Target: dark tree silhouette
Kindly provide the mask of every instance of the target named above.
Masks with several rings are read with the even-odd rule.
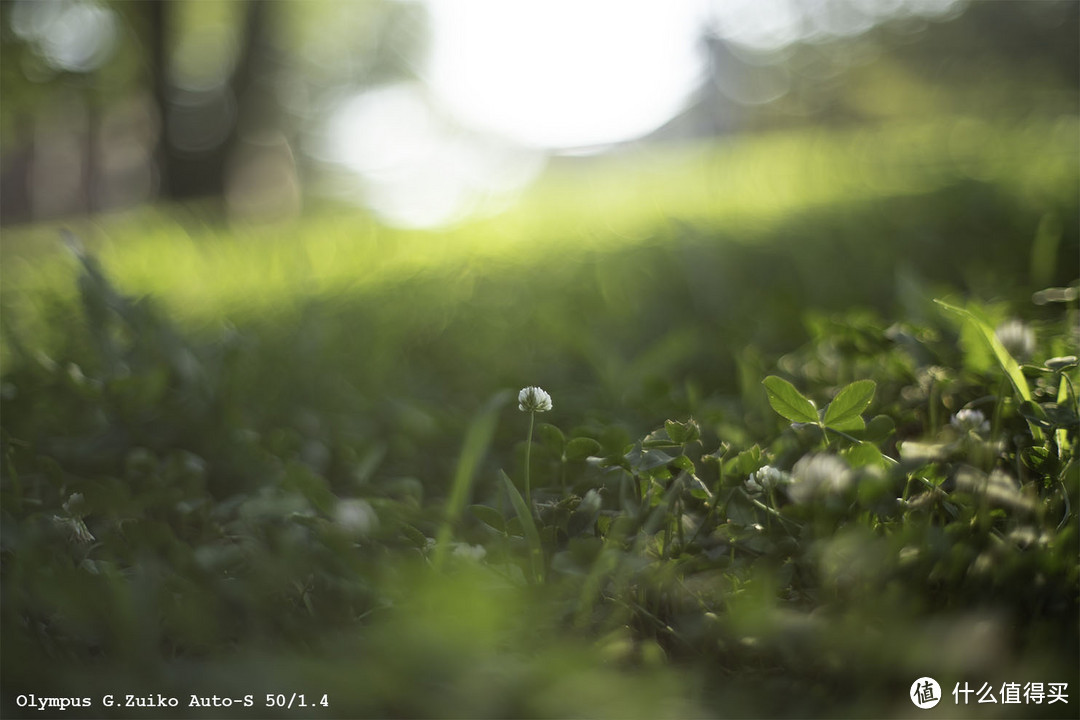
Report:
[[[278,59],[271,35],[273,3],[262,0],[246,0],[244,8],[237,60],[231,73],[222,86],[213,90],[194,92],[173,86],[168,75],[169,50],[172,4],[167,2],[138,3],[142,13],[152,94],[160,113],[162,128],[155,157],[160,179],[160,195],[173,200],[224,195],[229,160],[245,131],[273,128],[280,122],[281,114],[275,99],[275,80]],[[193,135],[203,142],[191,142]]]

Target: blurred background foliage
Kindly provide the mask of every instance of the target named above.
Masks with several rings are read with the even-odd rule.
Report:
[[[1074,2],[732,1],[697,3],[679,38],[696,64],[667,112],[597,135],[593,99],[631,115],[618,78],[589,71],[630,61],[604,43],[627,37],[657,66],[677,45],[662,2],[644,36],[637,10],[598,2],[600,25],[570,4],[520,10],[520,19],[479,2],[487,28],[456,2],[42,2],[0,1],[0,313],[4,717],[31,713],[13,707],[17,694],[99,696],[104,693],[227,694],[298,692],[331,700],[313,716],[888,716],[908,713],[907,685],[930,668],[958,681],[1070,681],[1071,704],[1016,709],[1075,717],[1077,662],[1076,462],[1055,465],[1035,448],[989,354],[944,317],[930,297],[972,298],[993,325],[1020,317],[1039,339],[1029,364],[1076,352],[1080,196],[1080,5]],[[767,460],[792,466],[813,443],[777,420],[759,383],[779,371],[822,404],[842,385],[868,376],[879,383],[876,406],[897,428],[879,451],[896,457],[900,442],[949,440],[948,416],[971,403],[999,403],[1000,446],[963,451],[916,471],[928,482],[952,483],[965,464],[1017,473],[1043,510],[990,509],[958,494],[959,522],[938,505],[895,516],[863,498],[858,517],[786,515],[809,528],[793,539],[733,489]],[[672,552],[663,530],[617,547],[620,487],[594,460],[633,457],[625,451],[669,419],[698,421],[703,440],[682,450],[725,504],[726,526],[691,500],[667,527],[708,528],[697,547]],[[532,452],[534,486],[546,504],[548,583],[524,583],[523,529],[493,533],[491,513],[447,519],[453,478],[470,480],[470,501],[509,515],[497,472],[520,478],[525,422],[505,393],[534,383],[551,392],[555,406]],[[445,48],[469,47],[519,81],[472,72],[463,90]],[[547,95],[573,78],[557,74],[561,54],[594,83],[584,97]],[[581,532],[577,505],[595,488],[604,500],[593,538]],[[481,101],[523,105],[545,122],[528,132]],[[432,542],[449,525],[455,542],[441,573],[432,573]],[[539,77],[507,49],[531,43],[542,26]],[[644,99],[688,72],[629,78]],[[720,473],[722,448],[745,459]],[[1038,400],[1059,400],[1045,377]]]
[[[0,110],[5,224],[136,207],[149,201],[211,198],[234,219],[279,219],[295,216],[313,194],[364,200],[386,217],[396,218],[384,179],[369,176],[404,171],[402,153],[385,145],[408,140],[426,168],[484,161],[508,177],[536,160],[479,132],[484,129],[541,146],[547,135],[518,133],[493,108],[518,101],[553,123],[588,124],[589,101],[634,111],[618,73],[620,31],[635,40],[642,21],[678,17],[684,22],[641,35],[637,54],[658,58],[656,72],[682,90],[668,113],[637,130],[638,138],[596,135],[594,146],[635,139],[649,147],[780,129],[865,126],[936,119],[949,122],[956,153],[984,144],[972,122],[1017,124],[1075,114],[1077,85],[1075,2],[855,1],[687,2],[675,8],[616,9],[601,1],[592,11],[554,5],[546,15],[529,2],[510,12],[480,2],[464,31],[446,17],[469,16],[457,2],[246,2],[232,1],[141,3],[62,0],[52,3],[4,1],[2,8],[4,108]],[[549,73],[552,86],[572,75],[560,55],[579,61],[578,71],[596,82],[578,106],[539,80]],[[571,37],[559,52],[525,61],[513,54],[513,42],[561,44],[560,31]],[[449,77],[443,66],[474,61],[458,45],[467,42],[479,48],[474,77]],[[426,185],[413,173],[412,206],[423,206]],[[364,198],[344,179],[361,171]],[[540,151],[579,149],[570,138]],[[548,18],[546,22],[533,38],[526,21]],[[641,76],[638,87],[646,92],[657,82]],[[505,63],[507,77],[484,71]],[[478,208],[458,207],[443,220]],[[458,198],[458,204],[480,204],[476,198]],[[356,109],[382,102],[378,112]],[[493,62],[484,51],[504,54]]]

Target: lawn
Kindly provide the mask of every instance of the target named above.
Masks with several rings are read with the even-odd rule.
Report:
[[[88,701],[56,715],[137,717],[886,716],[915,713],[909,694],[916,678],[935,677],[942,690],[937,716],[986,715],[977,699],[993,686],[996,716],[1075,717],[1078,700],[1077,365],[1078,149],[1075,117],[999,126],[969,119],[776,135],[559,162],[544,183],[505,214],[438,232],[388,230],[357,211],[326,209],[285,228],[224,227],[193,208],[161,208],[67,224],[82,241],[66,250],[55,226],[5,231],[2,270],[3,716],[41,716],[30,697]],[[551,393],[551,411],[521,412],[518,391],[532,385]]]

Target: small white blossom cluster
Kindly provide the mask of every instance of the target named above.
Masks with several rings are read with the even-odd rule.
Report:
[[[989,433],[990,425],[981,411],[972,409],[965,408],[960,410],[951,418],[950,423],[954,428],[963,433],[972,432],[983,434]]]
[[[745,487],[750,494],[757,494],[770,491],[789,481],[789,476],[781,470],[769,465],[766,465],[751,474],[745,482]]]
[[[787,489],[789,497],[796,503],[805,503],[819,497],[829,497],[842,494],[851,486],[853,480],[851,468],[845,462],[835,455],[820,454],[805,456],[797,461],[792,470],[792,481]]]
[[[470,561],[478,562],[484,559],[487,553],[485,548],[480,545],[473,545],[466,543],[455,543],[452,555],[457,558]]]
[[[543,412],[550,411],[553,406],[551,396],[541,388],[533,386],[523,388],[518,394],[519,409],[523,412]]]
[[[451,556],[457,560],[464,562],[480,562],[487,556],[487,550],[481,545],[474,545],[463,542],[451,542],[450,546],[452,549]],[[426,544],[423,552],[430,555],[435,552],[439,542],[433,538],[426,538]]]

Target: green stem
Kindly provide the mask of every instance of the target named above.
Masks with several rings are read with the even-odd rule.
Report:
[[[991,437],[997,437],[1002,423],[1002,413],[1005,399],[1005,395],[1009,386],[1009,381],[1007,377],[1003,377],[1000,382],[998,392],[996,398],[996,402],[992,419],[991,433]]]
[[[525,455],[524,481],[525,491],[525,499],[531,512],[535,512],[531,497],[530,472],[530,468],[531,448],[534,425],[535,412],[530,412],[529,416],[530,418]]]
[[[930,394],[929,401],[929,429],[931,433],[936,432],[939,426],[939,409],[941,390],[937,381],[931,376]]]
[[[1065,511],[1063,517],[1056,529],[1058,532],[1065,526],[1071,514],[1071,506],[1066,488],[1063,482],[1059,479],[1058,484],[1061,488],[1065,507]]]
[[[819,421],[817,425],[822,433],[822,434],[826,449],[831,449],[831,445],[829,439],[828,432],[823,422]]]
[[[712,500],[706,512],[689,542],[688,545],[693,544],[698,538],[704,528],[709,521],[711,516],[715,511],[720,499],[721,495],[719,487],[713,496]]]
[[[755,506],[779,520],[792,525],[797,528],[802,528],[802,524],[792,519],[785,516],[773,507],[771,507],[752,497],[746,496],[747,499]],[[786,529],[791,534],[790,530]]]

